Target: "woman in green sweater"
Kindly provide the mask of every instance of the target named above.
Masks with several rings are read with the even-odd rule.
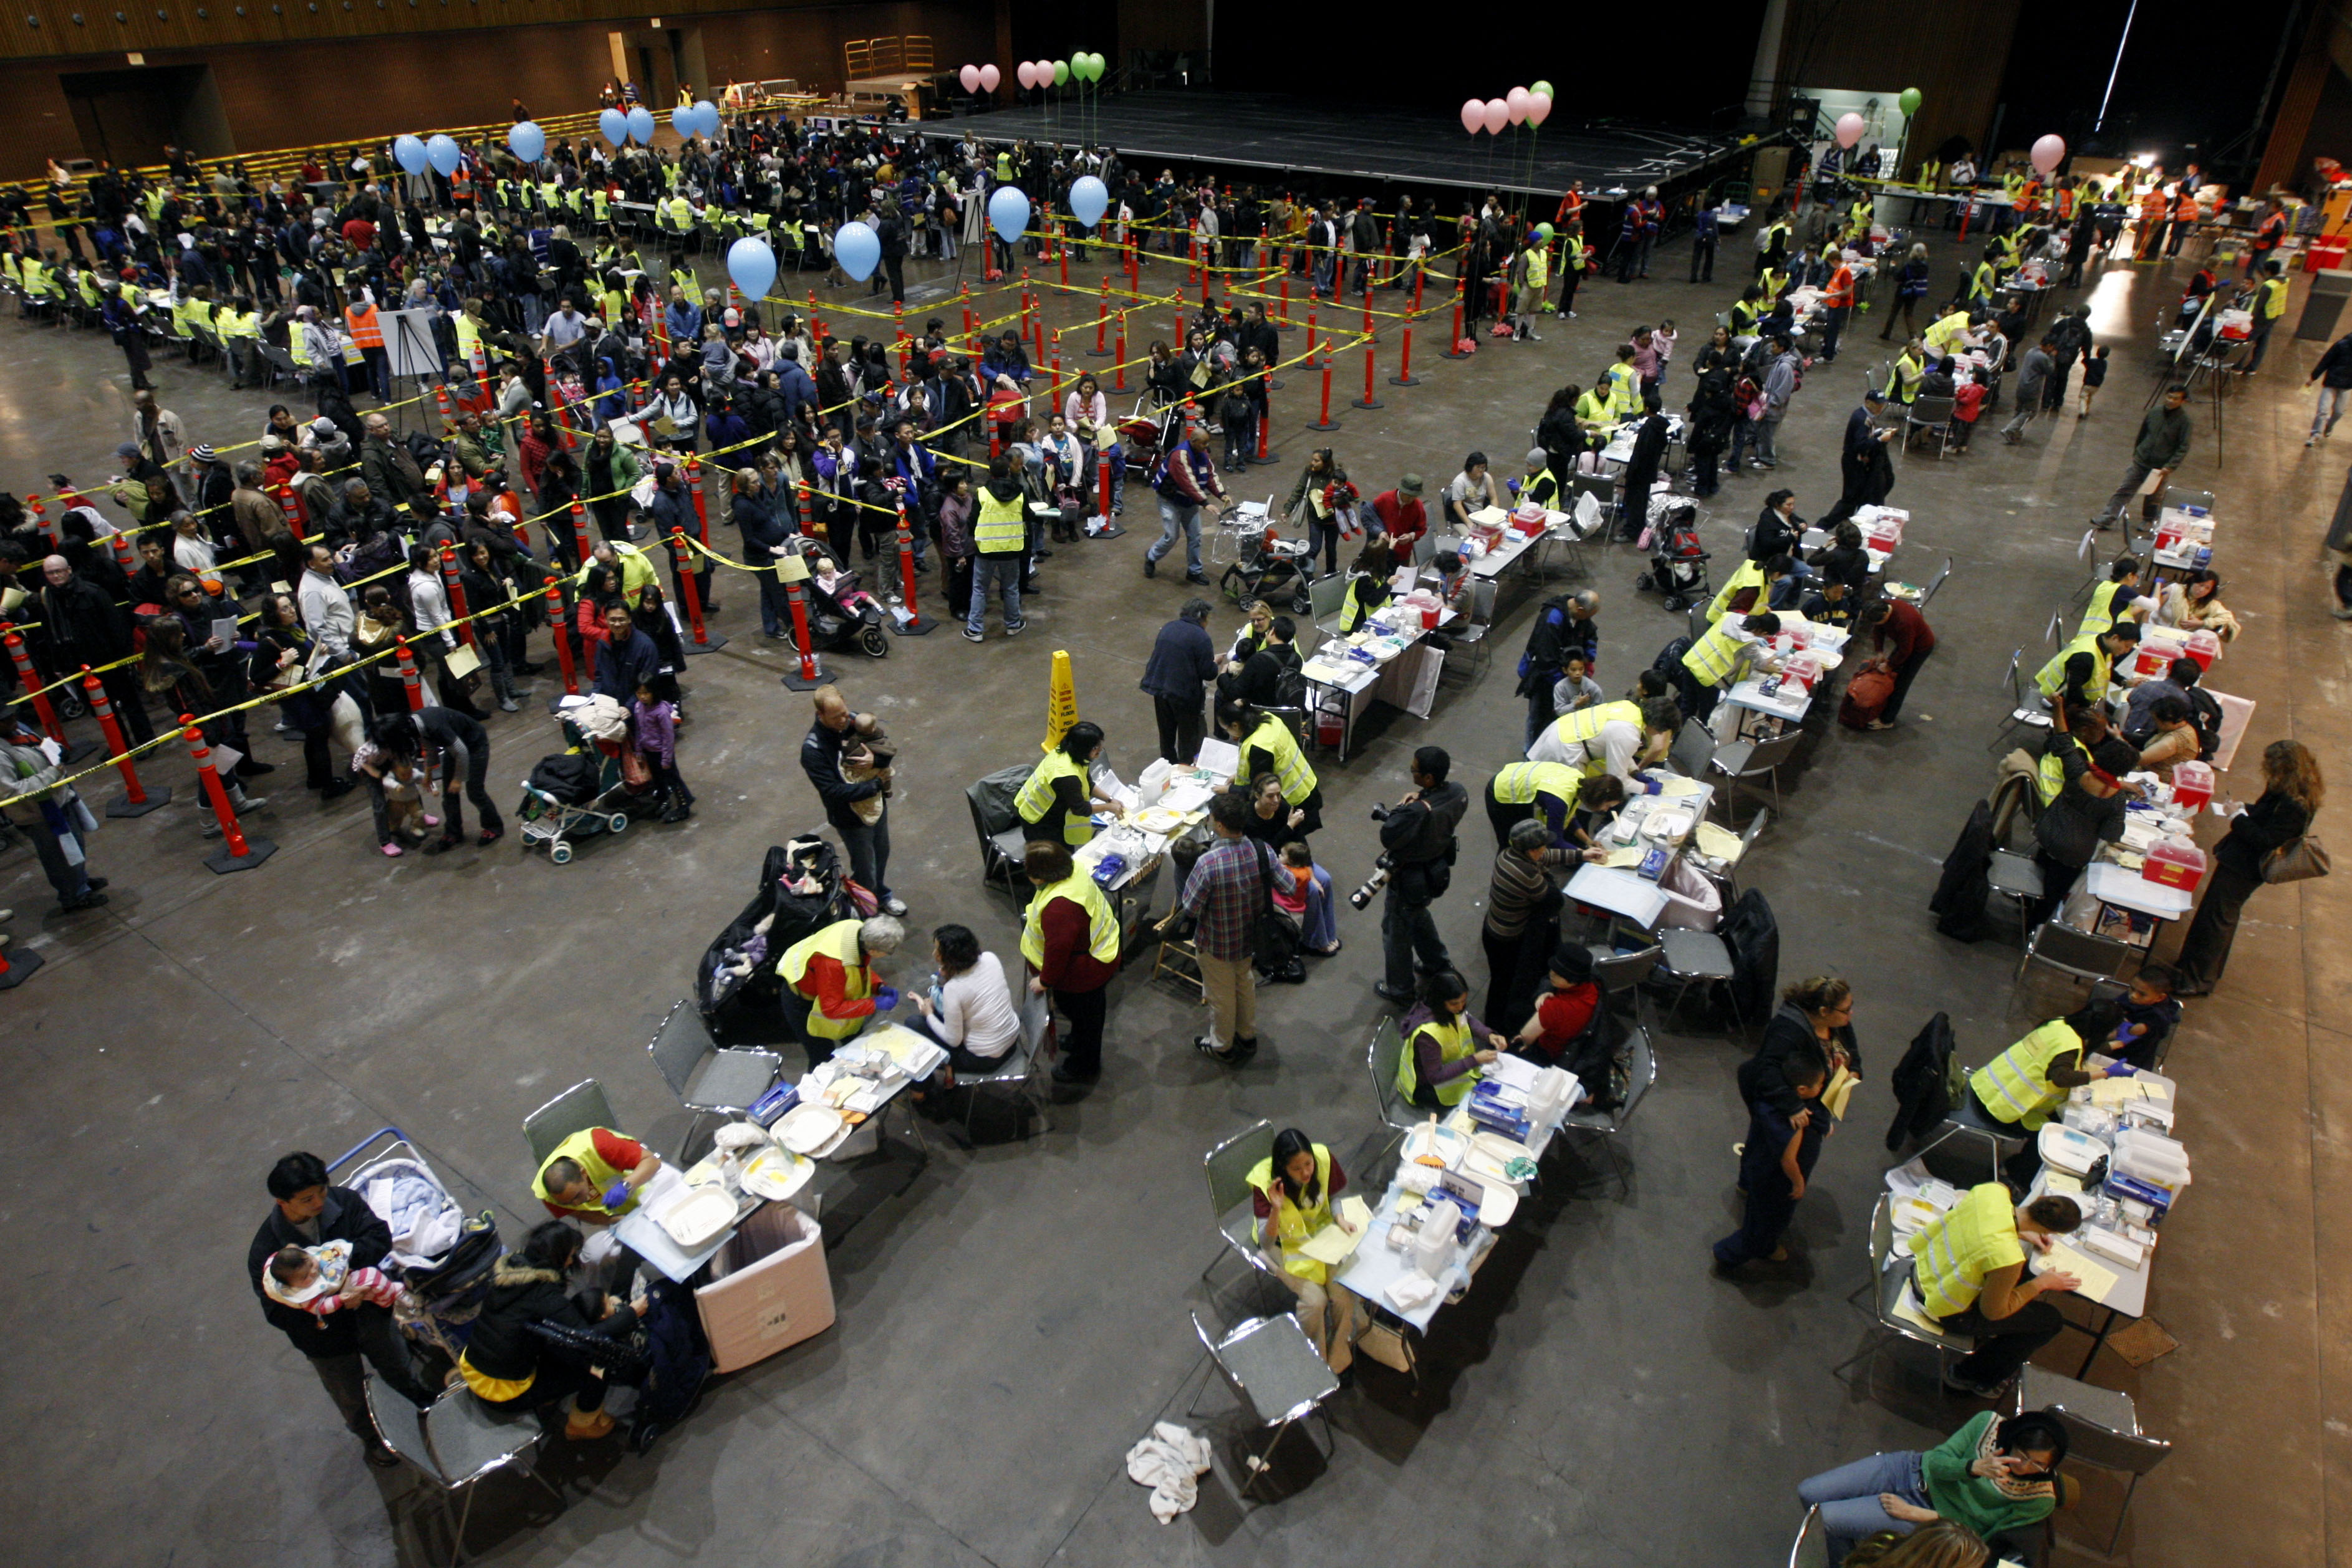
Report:
[[[1810,1478],[1797,1489],[1802,1502],[1819,1507],[1829,1539],[1831,1563],[1840,1563],[1857,1541],[1885,1530],[1906,1534],[1919,1525],[1943,1519],[1955,1521],[1987,1539],[2040,1521],[2054,1511],[2057,1469],[2067,1452],[2067,1437],[2055,1414],[2037,1410],[2000,1421],[1989,1411],[1979,1414],[1932,1450],[1882,1453]]]

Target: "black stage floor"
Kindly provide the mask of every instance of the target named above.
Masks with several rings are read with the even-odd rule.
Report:
[[[1272,95],[1164,91],[1129,94],[1106,100],[1098,107],[1024,108],[921,123],[914,128],[929,136],[958,138],[975,128],[984,140],[1086,141],[1115,147],[1131,163],[1161,160],[1360,181],[1557,193],[1578,179],[1595,195],[1622,194],[1649,183],[1665,184],[1747,151],[1701,132],[1622,121],[1570,124],[1557,119],[1533,133],[1510,127],[1500,139],[1465,134],[1457,118],[1441,111],[1350,109],[1344,105]]]

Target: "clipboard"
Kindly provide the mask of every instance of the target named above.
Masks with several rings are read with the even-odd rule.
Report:
[[[446,652],[443,661],[445,669],[451,677],[461,679],[480,668],[481,662],[478,653],[472,645],[461,642],[458,645]]]

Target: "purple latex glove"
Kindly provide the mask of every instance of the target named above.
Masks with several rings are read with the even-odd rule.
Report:
[[[2104,1075],[2111,1079],[2133,1076],[2137,1070],[2130,1063],[2124,1061],[2116,1061],[2111,1063],[2105,1071]]]
[[[617,1209],[629,1200],[631,1194],[625,1179],[615,1183],[602,1195],[602,1203],[607,1209]]]
[[[877,988],[874,997],[877,1012],[888,1012],[896,1009],[899,999],[899,992],[894,988],[884,984]]]

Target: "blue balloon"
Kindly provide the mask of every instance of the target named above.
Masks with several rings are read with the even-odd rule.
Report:
[[[396,137],[393,144],[394,157],[401,168],[412,175],[422,175],[429,166],[425,146],[423,141],[412,134],[403,134]]]
[[[869,226],[860,222],[852,221],[841,225],[835,236],[835,256],[841,269],[853,280],[863,281],[872,275],[880,259],[879,239]]]
[[[748,236],[735,241],[727,253],[728,274],[734,286],[750,300],[756,301],[764,298],[777,274],[777,257],[765,240]]]
[[[698,134],[698,116],[691,106],[680,106],[672,110],[669,116],[670,125],[681,137],[690,139]]]
[[[628,138],[628,117],[617,109],[605,109],[601,112],[598,122],[600,133],[614,149],[622,146]]]
[[[512,125],[509,133],[509,145],[516,157],[525,162],[537,162],[546,152],[546,139],[543,131],[533,121],[524,120]]]
[[[630,136],[638,143],[649,145],[656,132],[656,121],[650,110],[641,105],[630,110],[625,117]]]
[[[1020,242],[1033,211],[1029,199],[1018,187],[1007,184],[1000,186],[989,198],[988,210],[992,225],[998,235],[1009,245]]]
[[[697,101],[693,106],[697,118],[698,134],[716,140],[722,127],[722,118],[719,110],[714,103],[707,99]]]
[[[462,154],[457,143],[447,135],[436,133],[425,143],[428,161],[431,167],[446,177],[452,176],[462,163]]]
[[[1101,220],[1108,205],[1108,192],[1101,180],[1090,174],[1080,177],[1070,187],[1068,200],[1071,210],[1083,225],[1092,228]]]

